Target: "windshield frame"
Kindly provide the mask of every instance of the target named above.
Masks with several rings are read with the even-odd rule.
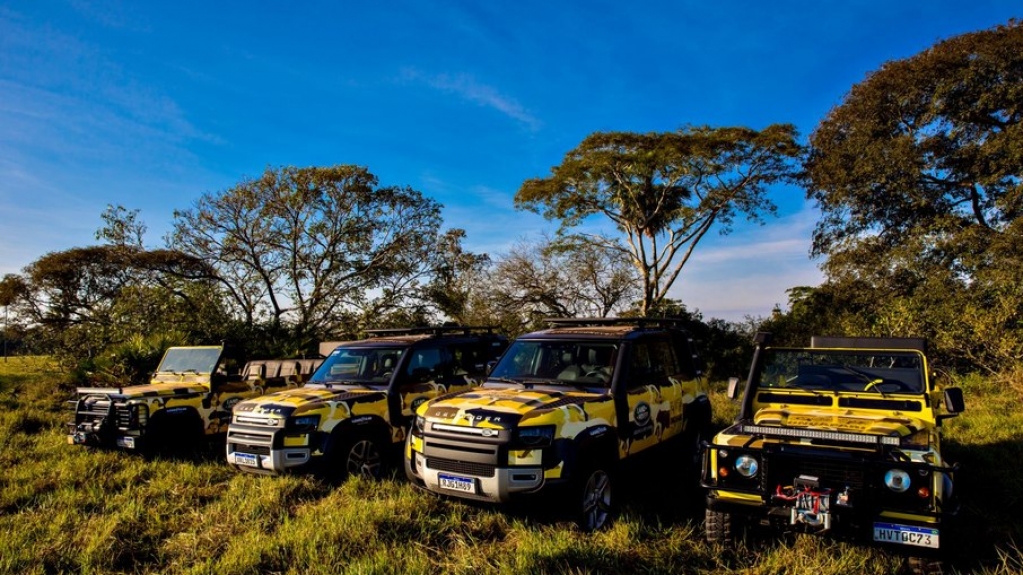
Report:
[[[218,346],[201,347],[172,347],[167,349],[155,373],[180,375],[185,374],[210,375],[215,372],[222,356],[223,348]]]
[[[752,375],[755,389],[772,391],[793,390],[832,393],[880,393],[884,395],[899,394],[920,395],[928,392],[927,364],[925,355],[917,350],[899,349],[839,349],[817,348],[766,348]]]

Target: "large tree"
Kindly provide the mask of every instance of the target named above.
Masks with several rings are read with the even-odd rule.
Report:
[[[502,318],[518,317],[516,332],[527,329],[544,327],[543,319],[550,317],[606,317],[626,310],[638,294],[635,271],[621,249],[608,250],[602,245],[545,237],[535,242],[521,241],[506,254],[499,257],[493,268],[487,288],[494,306]],[[614,240],[604,238],[608,245],[614,245]]]
[[[824,268],[832,283],[864,286],[871,291],[863,314],[875,318],[872,329],[900,335],[921,334],[947,340],[976,364],[993,369],[1023,359],[1020,319],[1023,315],[1023,301],[1011,286],[1023,264],[1023,81],[1023,24],[1013,21],[1003,26],[950,38],[910,58],[889,62],[863,80],[832,110],[811,135],[806,172],[809,197],[816,200],[824,214],[813,237],[813,254],[826,257]],[[964,343],[984,341],[976,350]]]
[[[364,167],[348,165],[300,168],[293,167],[269,168],[258,178],[245,180],[224,192],[203,194],[192,209],[175,212],[172,246],[210,263],[246,321],[291,325],[313,337],[336,331],[351,332],[351,321],[388,313],[408,298],[420,296],[421,281],[429,271],[441,221],[439,203],[410,188],[379,186],[377,178]]]
[[[739,127],[688,127],[675,132],[641,134],[624,132],[595,133],[586,137],[578,147],[568,152],[560,165],[553,167],[551,177],[526,180],[515,196],[516,206],[560,221],[563,235],[592,216],[605,216],[624,236],[627,247],[621,248],[612,237],[577,232],[576,238],[610,250],[626,250],[642,282],[641,313],[646,313],[662,301],[703,237],[714,227],[727,234],[737,215],[756,220],[777,209],[767,194],[770,185],[791,180],[796,171],[796,159],[802,154],[793,125],[775,124],[760,131]]]

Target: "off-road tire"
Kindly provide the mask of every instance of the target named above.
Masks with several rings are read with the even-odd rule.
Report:
[[[733,514],[707,509],[706,508],[704,526],[706,541],[709,543],[719,543],[725,545],[733,545],[735,538],[735,528]]]
[[[161,456],[192,456],[203,451],[206,446],[206,438],[200,421],[193,417],[178,417],[165,416],[149,421],[144,435],[146,443],[142,453],[150,457]]]
[[[683,456],[686,463],[685,476],[686,481],[695,486],[699,485],[703,469],[704,455],[703,450],[703,446],[706,436],[705,430],[699,429],[687,434],[682,448],[686,450]]]
[[[605,464],[596,464],[581,468],[573,492],[573,504],[575,508],[576,522],[581,531],[588,532],[597,531],[609,525],[614,516],[613,475],[611,467]]]
[[[386,461],[386,446],[380,438],[373,435],[361,434],[341,441],[337,446],[330,459],[328,477],[335,481],[342,481],[352,476],[359,476],[367,479],[378,480],[384,477],[388,469]]]
[[[913,575],[942,575],[944,572],[944,565],[941,559],[930,557],[909,557],[907,560],[907,571]]]

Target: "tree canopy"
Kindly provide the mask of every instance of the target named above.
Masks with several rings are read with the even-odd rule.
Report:
[[[1023,205],[1023,24],[1014,23],[949,39],[911,58],[889,62],[854,87],[842,103],[833,109],[812,134],[806,170],[810,198],[817,200],[825,214],[814,235],[814,253],[830,254],[867,233],[888,249],[924,235],[931,239],[919,246],[949,264],[961,259],[965,250],[956,248],[967,239],[971,249],[1005,233],[1019,236],[1018,221]]]
[[[1013,20],[1006,25],[950,38],[910,58],[887,63],[851,89],[843,102],[832,110],[812,134],[805,170],[808,194],[820,206],[823,216],[813,234],[813,254],[827,257],[823,267],[828,276],[827,298],[802,298],[802,306],[840,296],[847,305],[839,311],[856,316],[855,323],[879,335],[925,335],[968,364],[995,370],[1023,359],[1023,298],[1018,287],[1023,279],[1023,127],[1023,26]]]
[[[260,178],[248,179],[223,192],[203,194],[192,209],[175,212],[173,247],[210,263],[246,321],[287,322],[311,334],[321,334],[343,327],[347,320],[385,312],[420,288],[419,282],[430,269],[441,223],[440,204],[407,187],[379,186],[377,177],[361,166],[342,165],[325,167],[267,169]]]
[[[701,239],[714,227],[727,234],[737,215],[758,221],[777,209],[767,194],[769,185],[790,180],[797,171],[795,160],[802,154],[793,125],[775,124],[760,131],[738,127],[687,127],[674,132],[657,133],[599,132],[586,137],[578,147],[568,152],[561,164],[552,168],[550,177],[526,180],[515,196],[516,206],[543,214],[548,219],[560,220],[562,234],[592,216],[605,216],[625,238],[626,248],[599,235],[578,233],[576,239],[612,250],[626,250],[644,286],[640,308],[644,314],[664,298]]]

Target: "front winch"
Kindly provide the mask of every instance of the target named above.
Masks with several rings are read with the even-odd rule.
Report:
[[[791,486],[777,485],[773,499],[793,504],[790,510],[790,525],[803,524],[824,531],[831,529],[831,515],[830,511],[832,490],[828,488],[821,489],[819,479],[815,477],[801,475],[794,480]],[[842,501],[848,502],[848,493],[844,492],[840,497]]]

